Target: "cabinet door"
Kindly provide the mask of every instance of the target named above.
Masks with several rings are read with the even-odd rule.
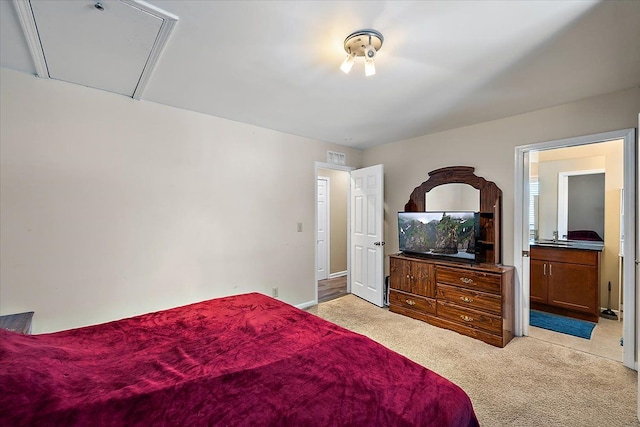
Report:
[[[600,308],[596,306],[598,299],[598,280],[597,267],[574,264],[562,263],[549,263],[548,266],[547,276],[549,281],[549,304],[577,311],[592,313],[597,313]]]
[[[400,259],[394,258],[390,258],[390,288],[408,292],[412,292],[411,287],[411,279],[410,262]]]
[[[431,298],[435,298],[434,265],[420,262],[414,262],[411,266],[410,278],[411,280],[411,292],[415,294]]]
[[[546,272],[547,267],[546,262],[532,259],[530,262],[530,301],[547,304],[548,300],[548,286]]]

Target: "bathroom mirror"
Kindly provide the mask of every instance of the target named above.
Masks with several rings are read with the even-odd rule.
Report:
[[[469,211],[476,212],[480,210],[480,190],[467,184],[455,183],[438,185],[425,194],[425,211]]]
[[[560,149],[555,151],[566,156],[557,155],[553,150],[540,154],[540,158],[532,170],[538,176],[532,175],[530,181],[530,238],[534,240],[589,240],[604,241],[605,227],[605,156],[568,157],[565,153],[568,149]],[[616,215],[616,201],[611,201],[612,208],[610,214],[611,219]]]

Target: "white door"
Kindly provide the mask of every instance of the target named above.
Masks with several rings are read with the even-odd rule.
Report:
[[[636,249],[634,261],[635,267],[636,279],[640,278],[640,260],[637,258],[640,258],[640,212],[637,217],[637,227],[635,231],[636,235],[635,237],[636,245]],[[636,167],[637,173],[637,181],[640,186],[640,149],[638,149],[636,153],[637,159]],[[636,344],[640,342],[640,318],[637,319],[636,331],[637,337]],[[637,416],[640,421],[640,398],[637,401]],[[636,304],[639,308],[640,306],[640,291],[637,297],[639,300]],[[640,114],[638,114],[638,129],[640,132]],[[638,382],[638,390],[640,393],[640,379]]]
[[[329,189],[327,177],[317,177],[317,246],[316,250],[317,258],[317,280],[323,280],[328,278],[328,255],[329,249],[328,242],[329,232],[328,234],[329,204],[328,191]]]
[[[350,259],[351,271],[350,277],[352,293],[376,305],[382,307],[384,303],[383,268],[384,268],[383,211],[383,165],[376,165],[351,172],[350,211],[351,223],[350,241],[351,261]]]

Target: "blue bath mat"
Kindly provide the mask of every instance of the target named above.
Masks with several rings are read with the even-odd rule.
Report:
[[[530,310],[530,325],[586,339],[590,339],[593,330],[596,324],[591,322],[571,318],[548,313]]]

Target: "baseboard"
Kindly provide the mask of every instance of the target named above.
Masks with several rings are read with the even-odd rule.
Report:
[[[317,301],[316,300],[312,300],[312,301],[305,302],[300,304],[296,304],[298,305],[294,306],[300,309],[306,309],[315,305],[317,305]]]
[[[329,274],[328,278],[331,279],[332,279],[345,276],[347,275],[347,271],[341,271],[343,272],[338,272]]]

